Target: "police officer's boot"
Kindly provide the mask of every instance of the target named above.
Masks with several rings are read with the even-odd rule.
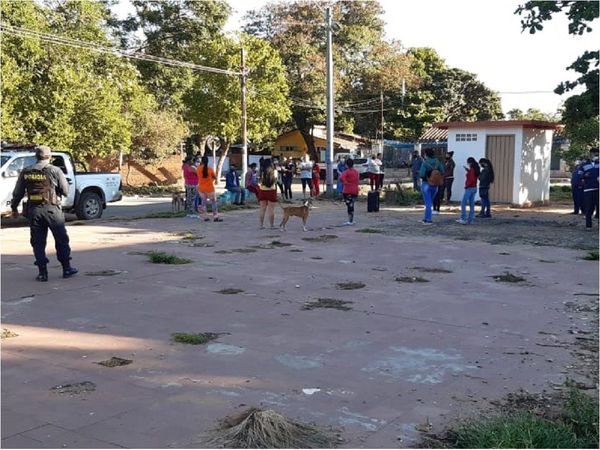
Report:
[[[39,267],[38,265],[39,272],[38,276],[36,278],[37,281],[46,282],[48,281],[48,275],[47,266],[45,265],[40,265]]]
[[[71,267],[69,263],[65,264],[67,265],[63,265],[63,278],[68,278],[78,273],[78,269]]]

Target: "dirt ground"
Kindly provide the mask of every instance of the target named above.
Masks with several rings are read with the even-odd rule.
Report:
[[[432,226],[421,225],[423,207],[396,208],[384,205],[379,213],[367,214],[365,201],[357,202],[355,227],[340,227],[346,219],[342,202],[316,201],[304,233],[297,217],[288,222],[288,231],[258,229],[257,209],[224,212],[224,223],[206,223],[186,218],[109,220],[68,225],[75,265],[82,271],[70,280],[59,279],[59,266],[51,255],[50,282],[36,284],[27,228],[2,228],[2,448],[201,447],[198,436],[213,428],[224,417],[253,406],[269,408],[294,419],[333,428],[341,433],[340,448],[410,448],[420,446],[426,433],[441,433],[455,418],[473,416],[501,404],[510,394],[561,392],[569,379],[594,396],[598,391],[598,262],[583,259],[589,249],[598,249],[598,225],[586,233],[582,217],[568,216],[568,205],[529,209],[494,208],[492,219],[482,219],[467,227],[456,223],[457,207],[445,207]],[[174,342],[173,333],[210,333],[219,337],[201,346]],[[147,252],[164,252],[192,261],[181,265],[151,264]],[[502,282],[502,275],[509,273],[515,282]],[[128,364],[100,364],[117,359]]]

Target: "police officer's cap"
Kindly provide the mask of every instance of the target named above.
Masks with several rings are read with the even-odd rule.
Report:
[[[35,147],[35,151],[37,159],[49,159],[51,155],[51,151],[50,147],[44,145],[40,145]]]

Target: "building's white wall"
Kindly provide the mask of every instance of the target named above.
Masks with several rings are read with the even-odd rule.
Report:
[[[520,177],[518,188],[518,204],[523,205],[538,202],[549,201],[550,179],[551,151],[553,134],[553,130],[531,129],[524,129],[522,147],[522,155],[521,166],[519,167]]]
[[[453,183],[451,200],[461,202],[464,193],[465,173],[464,167],[468,157],[473,157],[478,161],[480,158],[485,157],[486,129],[456,128],[448,129],[448,151],[454,151],[453,158],[456,164],[454,174],[455,178]],[[465,133],[477,134],[477,141],[456,141],[456,135]],[[476,194],[476,200],[480,199]]]
[[[461,201],[464,193],[465,171],[463,167],[466,163],[467,158],[473,156],[477,161],[481,158],[485,157],[486,141],[487,136],[500,135],[515,135],[514,183],[513,188],[512,202],[515,204],[519,194],[519,185],[521,177],[519,168],[521,159],[521,152],[516,149],[521,149],[523,140],[522,133],[522,128],[513,128],[457,128],[449,130],[448,135],[448,151],[455,151],[454,158],[457,166],[455,170],[455,180],[453,186],[452,201]],[[464,133],[477,133],[477,142],[456,141],[456,134],[461,134]],[[478,193],[475,200],[479,200]]]

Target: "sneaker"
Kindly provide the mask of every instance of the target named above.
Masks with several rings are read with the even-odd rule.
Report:
[[[424,225],[431,225],[433,224],[432,221],[421,220],[420,223]]]
[[[469,223],[465,220],[461,219],[457,219],[456,222],[457,223],[464,225],[466,225]]]
[[[344,223],[343,226],[353,226],[354,224],[355,223],[351,222],[348,221]]]
[[[64,269],[63,270],[63,278],[69,278],[74,275],[78,273],[78,269],[77,269],[73,267],[69,267]]]
[[[217,217],[212,220],[215,222],[223,222],[223,219],[222,219],[218,217]]]
[[[432,211],[432,215],[439,215],[440,213],[440,211],[434,210]]]

